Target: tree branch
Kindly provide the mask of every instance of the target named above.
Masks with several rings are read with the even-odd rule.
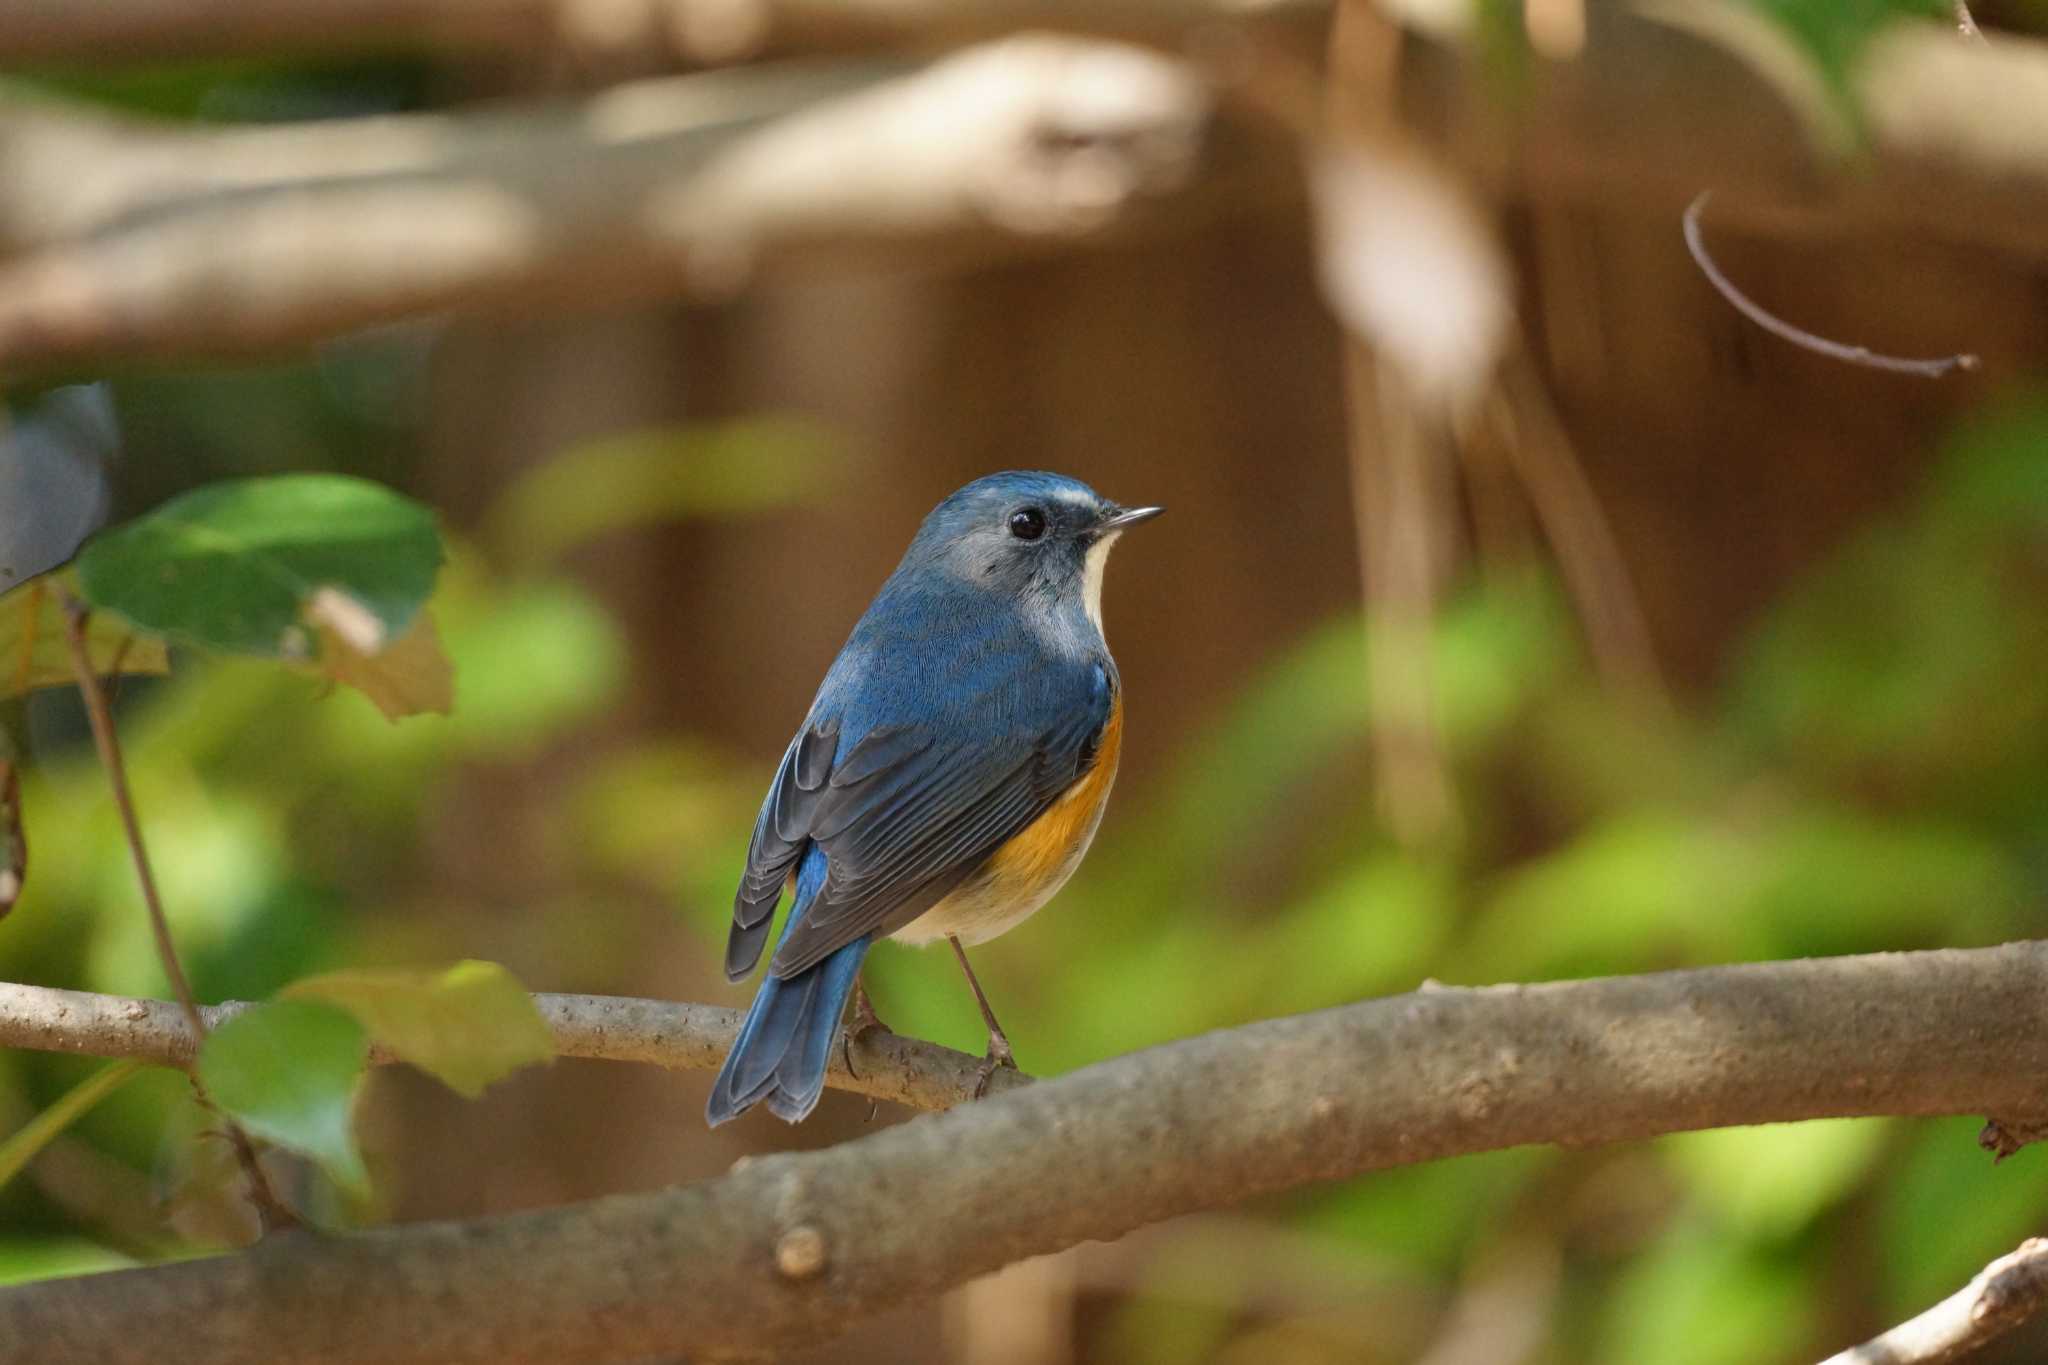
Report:
[[[174,1003],[0,982],[0,1046],[114,1058],[135,1058],[167,1066],[188,1067],[198,1049],[192,1030]],[[604,996],[537,994],[534,1002],[553,1033],[557,1056],[642,1063],[678,1070],[715,1070],[729,1049],[743,1015],[740,1011],[706,1005]],[[827,1079],[832,1087],[922,1110],[943,1109],[973,1098],[981,1058],[879,1030],[849,1042],[856,1071],[848,1072],[844,1054],[836,1055]],[[199,1009],[209,1029],[252,1007],[249,1002],[228,1002]],[[1029,1077],[1007,1071],[990,1082],[993,1093],[1029,1083]],[[385,1064],[396,1059],[378,1050],[372,1060]]]
[[[2048,943],[1759,964],[1545,985],[1432,990],[1226,1030],[1137,1053],[820,1151],[751,1158],[704,1185],[463,1223],[418,1224],[332,1238],[287,1233],[240,1255],[0,1290],[0,1358],[34,1358],[42,1365],[326,1365],[552,1361],[755,1352],[829,1339],[860,1318],[1026,1257],[1271,1191],[1392,1166],[1530,1143],[1600,1144],[1695,1128],[1840,1116],[1994,1113],[2040,1118],[2048,1103]]]
[[[765,272],[818,258],[916,263],[974,258],[1176,221],[1190,206],[1179,196],[1171,218],[1139,209],[1186,184],[1211,147],[1206,93],[1180,65],[1137,48],[1038,36],[971,49],[920,70],[845,65],[769,68],[628,84],[556,107],[448,115],[415,115],[224,131],[169,127],[16,103],[0,111],[0,369],[267,350],[444,309],[536,310],[674,297],[725,298]],[[1290,169],[1243,159],[1252,183],[1277,183]]]
[[[1172,38],[1202,23],[1325,16],[1328,0],[955,0],[651,0],[625,8],[600,0],[165,0],[0,0],[0,63],[145,59],[287,52],[389,51],[396,47],[460,53],[538,54],[565,50],[586,58],[626,57],[643,68],[663,60],[729,61],[777,52],[977,41],[1031,26],[1120,38]]]
[[[1831,1357],[1822,1365],[1949,1365],[2048,1308],[2048,1239],[2032,1238],[2015,1251],[1994,1261],[1955,1294],[1919,1315],[1865,1343]]]

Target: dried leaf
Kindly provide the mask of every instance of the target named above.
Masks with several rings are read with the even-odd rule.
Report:
[[[332,623],[317,624],[318,658],[304,667],[362,691],[391,720],[422,713],[449,714],[453,704],[453,674],[431,613],[422,610],[404,633],[378,650],[365,651],[355,642],[366,637],[358,630],[346,635]]]
[[[70,571],[40,577],[0,596],[0,700],[44,687],[73,685],[76,680],[68,644],[60,590],[75,590]],[[119,674],[161,674],[169,671],[165,640],[108,617],[96,615],[90,620],[87,636],[88,654],[100,676]]]

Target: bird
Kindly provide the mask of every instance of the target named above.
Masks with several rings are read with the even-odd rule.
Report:
[[[1016,926],[1055,896],[1081,862],[1101,820],[1121,752],[1124,713],[1120,677],[1103,635],[1101,601],[1106,560],[1122,533],[1165,509],[1120,506],[1073,477],[1042,471],[1007,471],[973,481],[939,502],[848,637],[782,757],[756,820],[735,898],[724,961],[729,981],[746,979],[761,958],[782,896],[792,904],[765,974],[709,1095],[705,1116],[713,1128],[760,1104],[789,1123],[801,1122],[817,1104],[850,996],[867,1027],[876,1022],[858,978],[865,955],[882,936],[915,945],[949,941],[990,1033],[975,1094],[983,1094],[995,1069],[1016,1061],[964,951]]]

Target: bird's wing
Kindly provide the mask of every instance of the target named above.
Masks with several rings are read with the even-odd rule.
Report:
[[[729,981],[745,977],[757,963],[781,893],[808,845],[817,807],[825,792],[839,738],[839,722],[830,718],[805,725],[788,747],[758,816],[735,901],[725,963]]]
[[[877,726],[835,759],[839,731],[814,722],[792,744],[763,808],[736,903],[727,961],[728,974],[744,974],[758,958],[781,887],[809,841],[827,853],[825,885],[786,930],[770,967],[777,977],[792,977],[856,938],[901,927],[941,899],[1006,841],[1032,823],[1087,769],[1111,706],[1112,677],[1093,664],[1068,704],[1025,705],[1033,720],[994,741],[955,739],[919,722]]]

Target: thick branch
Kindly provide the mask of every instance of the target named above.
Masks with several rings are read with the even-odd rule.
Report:
[[[2048,1239],[2035,1238],[1987,1266],[1962,1289],[1925,1312],[1863,1344],[1830,1357],[1823,1365],[1950,1365],[2048,1308]]]
[[[2048,943],[1787,962],[1534,986],[1433,990],[1227,1030],[1134,1054],[818,1152],[752,1158],[705,1185],[472,1222],[412,1225],[342,1237],[280,1236],[243,1255],[0,1290],[0,1356],[58,1365],[529,1362],[754,1351],[828,1339],[862,1317],[1026,1257],[1278,1189],[1452,1155],[1538,1142],[1605,1143],[1694,1128],[1837,1116],[2002,1113],[2039,1118],[2048,1104]]]
[[[135,1058],[173,1067],[189,1065],[196,1052],[194,1034],[175,1003],[0,982],[0,1046],[116,1058]],[[721,1063],[743,1016],[738,1011],[705,1005],[603,996],[537,994],[534,1001],[553,1033],[557,1056],[645,1063],[678,1070],[713,1070]],[[833,1087],[919,1109],[942,1109],[971,1099],[978,1081],[979,1058],[883,1031],[872,1031],[849,1043],[855,1071],[847,1071],[845,1055],[835,1056],[827,1081]],[[246,1001],[201,1007],[209,1029],[251,1007]],[[1007,1070],[991,1079],[991,1090],[1002,1091],[1028,1082],[1028,1078]],[[373,1059],[385,1063],[394,1059],[377,1053]]]
[[[260,129],[181,130],[18,104],[0,108],[0,367],[270,349],[439,310],[563,308],[659,297],[724,298],[765,270],[820,256],[926,262],[1074,240],[1129,227],[1143,203],[1187,183],[1206,147],[1207,96],[1177,64],[1132,47],[1038,36],[976,48],[906,75],[870,66],[772,68],[624,85],[574,103],[538,110],[348,120]]]
[[[982,40],[1024,27],[1055,28],[1112,37],[1166,39],[1206,21],[1320,15],[1326,0],[871,0],[498,0],[92,0],[0,0],[0,63],[145,59],[291,51],[331,55],[337,51],[409,48],[454,52],[541,53],[566,49],[582,57],[627,57],[644,66],[662,58],[721,61],[780,51]]]

